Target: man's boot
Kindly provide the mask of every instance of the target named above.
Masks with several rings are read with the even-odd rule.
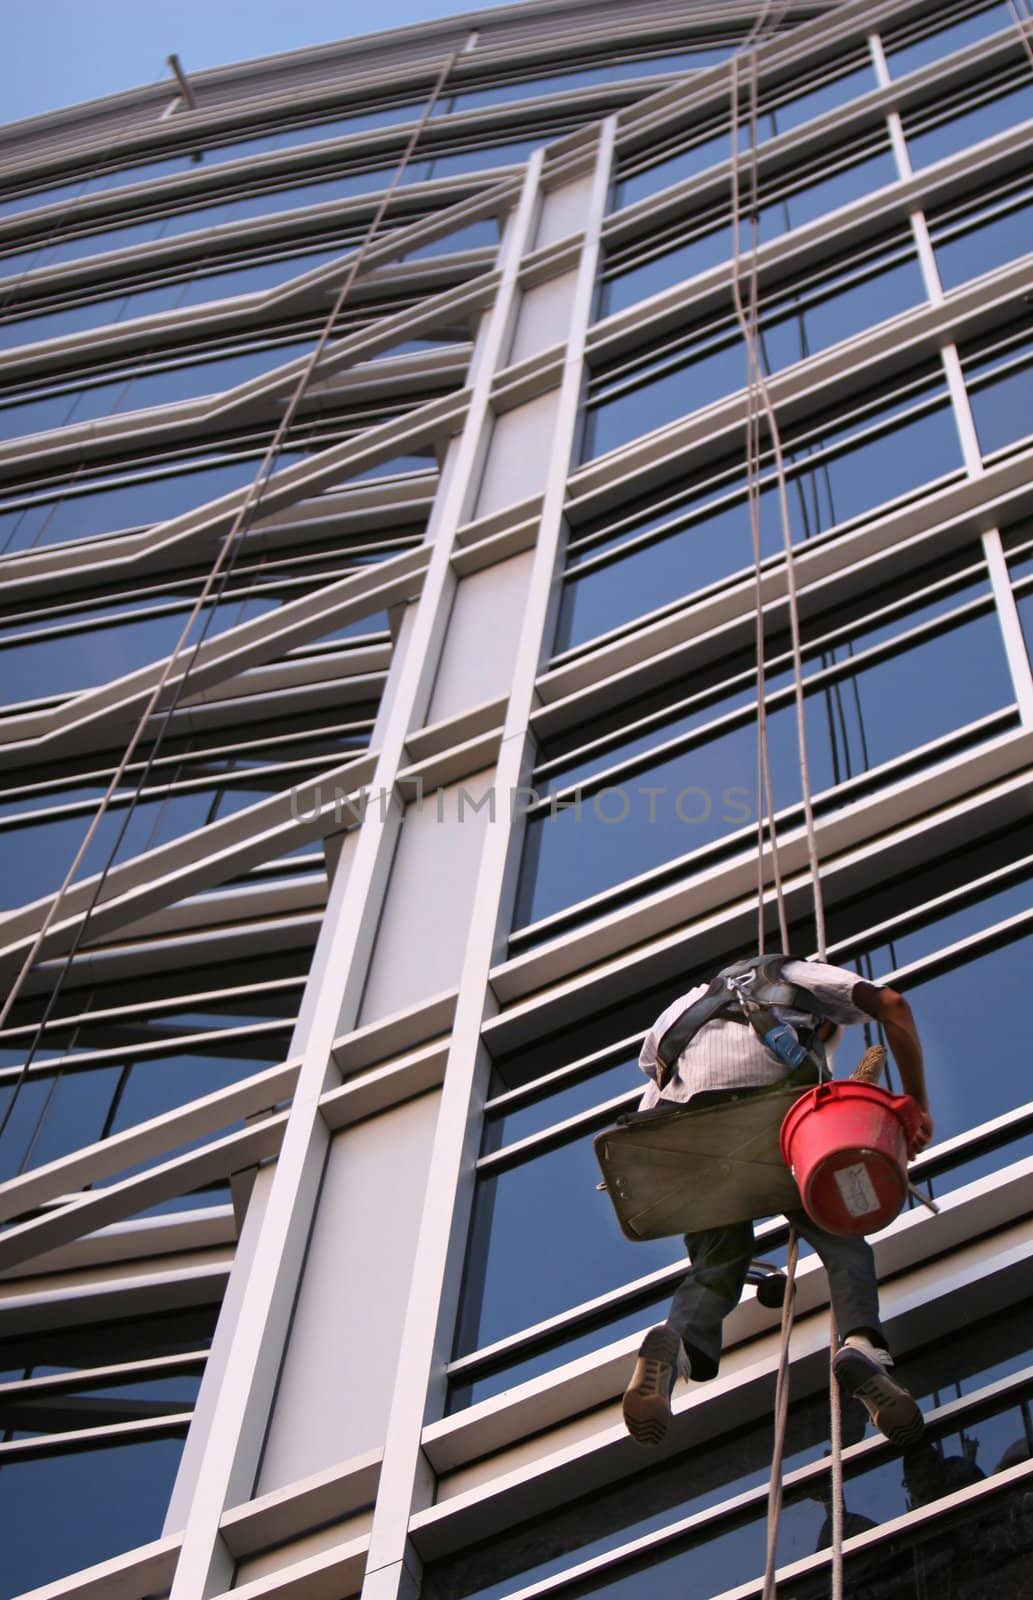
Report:
[[[864,1405],[875,1427],[903,1451],[914,1447],[924,1437],[925,1425],[919,1405],[907,1390],[894,1382],[887,1369],[890,1359],[888,1352],[876,1349],[867,1338],[850,1335],[833,1360],[833,1371],[841,1388]]]
[[[654,1327],[647,1333],[640,1347],[634,1373],[623,1398],[623,1415],[628,1432],[641,1445],[651,1447],[658,1445],[666,1435],[671,1416],[670,1399],[677,1373],[680,1347],[680,1340],[675,1331],[665,1324]]]

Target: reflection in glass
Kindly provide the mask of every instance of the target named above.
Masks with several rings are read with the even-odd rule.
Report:
[[[690,483],[678,498],[667,490],[665,510],[646,515],[630,529],[622,517],[610,542],[615,553],[603,555],[606,544],[600,539],[589,557],[573,567],[566,581],[557,626],[556,653],[562,652],[752,568],[752,543],[745,499],[746,483],[740,455],[727,464],[734,476],[702,492]],[[950,408],[945,399],[898,420],[893,407],[868,419],[869,431],[860,435],[856,424],[836,432],[834,418],[827,432],[800,448],[785,440],[785,458],[789,479],[789,512],[793,542],[810,538],[961,467],[960,445]],[[761,554],[764,559],[779,555],[784,545],[774,476],[766,472],[760,494]]]
[[[958,223],[933,225],[931,229],[937,266],[944,289],[950,290],[971,279],[998,268],[1028,253],[1033,239],[1033,198],[1021,194],[1009,205],[999,201]]]
[[[771,1424],[768,1418],[732,1430],[701,1445],[698,1438],[667,1462],[635,1464],[637,1470],[433,1566],[424,1587],[431,1600],[494,1600],[752,1491],[759,1491],[745,1514],[709,1520],[686,1539],[659,1544],[642,1563],[606,1567],[598,1579],[558,1593],[696,1593],[699,1574],[705,1573],[705,1593],[714,1594],[755,1577],[763,1569],[766,1498],[762,1493],[770,1472]],[[905,1458],[881,1448],[846,1463],[847,1538],[1007,1468],[1030,1453],[1027,1420],[1033,1385],[1028,1379],[1005,1395],[977,1404],[960,1425],[944,1421],[930,1430],[928,1443]],[[912,1351],[900,1364],[899,1372],[928,1411],[1030,1367],[1029,1301]],[[779,1544],[779,1565],[828,1547],[827,1473],[788,1491]],[[785,1468],[787,1474],[827,1456],[827,1396],[820,1392],[789,1405]],[[865,1420],[850,1408],[844,1415],[845,1443],[858,1439]]]
[[[652,364],[641,363],[630,377],[619,377],[612,398],[604,392],[589,405],[580,458],[587,461],[744,387],[748,378],[745,347],[735,324],[724,322],[688,343],[685,349],[672,355],[669,350]],[[773,294],[773,303],[762,310],[759,328],[761,360],[768,376],[919,304],[926,297],[917,259],[913,256],[860,274],[855,266],[790,295]],[[605,384],[605,372],[596,378],[596,388]]]
[[[872,65],[868,63],[803,92],[796,94],[766,108],[762,100],[757,129],[757,142],[761,143],[801,125],[875,87],[876,82]],[[730,130],[724,125],[708,137],[621,180],[615,187],[613,209],[621,209],[727,159],[730,151]],[[748,148],[750,135],[748,127],[739,130],[742,148]],[[642,160],[638,154],[633,160]]]
[[[912,165],[917,170],[965,150],[1033,116],[1033,86],[1024,80],[1017,87],[1006,90],[990,100],[969,109],[962,109],[922,131],[912,131],[906,120],[907,146]]]
[[[19,1538],[6,1540],[0,1595],[5,1600],[159,1537],[182,1450],[182,1436],[106,1445],[80,1452],[4,1462],[0,1468],[0,1519],[7,1528],[18,1527]],[[40,1516],[40,1507],[60,1508],[60,1514]]]
[[[1002,29],[1014,26],[1014,19],[1006,0],[977,9],[974,14],[944,27],[936,28],[910,43],[895,44],[892,36],[884,37],[886,59],[893,77],[898,78],[961,49]]]
[[[862,153],[849,155],[836,167],[833,153],[808,184],[792,173],[782,175],[767,187],[777,190],[777,197],[763,198],[758,215],[758,242],[762,244],[896,180],[896,166],[888,148],[872,152],[870,147]],[[602,283],[598,316],[608,316],[664,289],[687,280],[730,259],[734,251],[731,224],[723,211],[714,217],[715,226],[704,228],[693,238],[639,264],[617,271]],[[742,220],[740,250],[749,249],[753,236],[750,224]]]

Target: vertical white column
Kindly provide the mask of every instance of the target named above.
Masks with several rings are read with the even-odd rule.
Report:
[[[407,1535],[409,1516],[433,1497],[433,1476],[420,1448],[424,1417],[442,1414],[446,1363],[459,1290],[488,1064],[480,1039],[481,1025],[494,1008],[488,977],[507,912],[505,889],[519,838],[512,826],[490,828],[477,883],[419,1240],[373,1525],[363,1600],[392,1600],[415,1593],[421,1568]],[[557,581],[565,493],[582,392],[584,343],[594,295],[615,131],[612,117],[602,125],[575,291],[541,521],[496,776],[498,794],[505,797],[523,781],[528,749],[528,730]]]
[[[385,815],[371,806],[358,833],[350,871],[335,878],[291,1052],[303,1060],[280,1155],[269,1183],[269,1194],[215,1403],[214,1422],[196,1471],[171,1600],[202,1600],[229,1587],[233,1565],[218,1532],[223,1509],[250,1498],[272,1404],[328,1147],[328,1132],[319,1112],[319,1095],[339,1077],[330,1052],[334,1038],[355,1024],[400,824],[400,807],[388,805]],[[517,268],[532,224],[541,153],[531,160],[517,212],[506,232],[499,293],[482,331],[479,366],[462,435],[453,450],[434,509],[430,531],[434,547],[405,651],[392,674],[390,705],[381,730],[382,743],[371,785],[372,792],[394,795],[408,735],[429,699],[455,585],[450,565],[455,529],[468,511],[490,415],[489,398],[493,373],[511,334]]]

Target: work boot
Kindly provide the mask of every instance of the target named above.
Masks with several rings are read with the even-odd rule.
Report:
[[[677,1374],[680,1342],[677,1334],[668,1325],[659,1325],[648,1331],[641,1345],[632,1378],[623,1397],[623,1415],[628,1432],[641,1446],[654,1447],[664,1439],[671,1418],[670,1399]]]
[[[834,1358],[833,1372],[842,1390],[858,1400],[864,1405],[875,1427],[894,1444],[903,1450],[911,1449],[922,1440],[926,1428],[919,1405],[907,1390],[893,1381],[880,1357],[889,1358],[887,1352],[876,1351],[866,1339],[855,1343],[847,1340]]]

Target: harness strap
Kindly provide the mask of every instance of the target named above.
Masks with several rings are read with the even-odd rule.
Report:
[[[784,980],[782,973],[785,962],[799,958],[782,953],[741,960],[722,969],[711,982],[705,994],[686,1008],[666,1029],[657,1048],[658,1067],[657,1082],[661,1092],[670,1080],[682,1053],[705,1025],[717,1017],[751,1027],[775,1059],[782,1059],[771,1047],[769,1036],[780,1025],[771,1008],[778,1006],[804,1012],[815,1018],[815,1034],[806,1050],[806,1058],[787,1075],[786,1082],[792,1085],[820,1081],[827,1070],[823,1050],[816,1036],[818,1023],[825,1018],[818,1001],[807,991]]]

